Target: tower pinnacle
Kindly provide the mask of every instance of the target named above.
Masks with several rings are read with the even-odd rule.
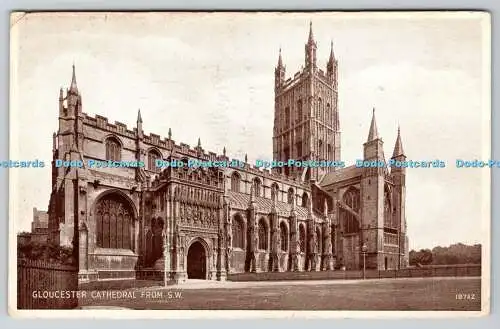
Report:
[[[138,123],[142,123],[143,122],[142,119],[141,113],[140,109],[138,109],[137,120]]]
[[[78,94],[78,91],[76,79],[75,66],[73,62],[72,69],[72,78],[70,87],[69,92],[74,94]]]
[[[308,43],[310,44],[314,43],[314,37],[312,27],[312,21],[310,21],[310,27],[309,32]]]
[[[379,138],[377,124],[376,125],[375,112],[375,108],[373,108],[372,120],[371,123],[368,137],[367,142],[369,142],[375,140]]]
[[[333,63],[334,59],[335,59],[333,47],[333,39],[331,42],[331,47],[329,59],[329,63]]]
[[[277,67],[280,68],[284,67],[283,66],[282,57],[281,50],[281,46],[279,49],[279,54],[278,63]]]
[[[393,153],[393,158],[402,155],[404,155],[404,152],[401,139],[400,131],[400,127],[398,125],[398,130],[397,137]]]

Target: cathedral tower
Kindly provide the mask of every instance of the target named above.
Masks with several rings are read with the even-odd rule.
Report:
[[[313,36],[312,24],[310,24],[309,36],[305,48],[305,66],[291,78],[285,79],[285,67],[282,61],[281,48],[279,55],[278,63],[275,69],[275,105],[273,139],[273,159],[286,162],[290,159],[297,160],[340,161],[340,134],[338,108],[337,72],[338,63],[334,55],[332,43],[326,69],[326,73],[317,67],[317,44]],[[324,173],[334,171],[334,167],[324,168],[313,168],[308,172],[304,168],[286,166],[279,169],[282,173],[292,176],[300,176],[304,179],[314,179],[319,180]]]

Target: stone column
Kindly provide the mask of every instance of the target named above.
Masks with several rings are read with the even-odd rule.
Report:
[[[247,210],[247,220],[249,232],[248,236],[249,240],[247,246],[248,257],[249,267],[250,272],[257,272],[257,249],[258,233],[258,229],[256,223],[256,214],[254,194],[253,185],[251,185],[250,192],[250,201]]]
[[[279,272],[279,239],[278,220],[278,216],[276,208],[276,200],[275,198],[273,205],[270,216],[271,230],[271,250],[270,257],[271,271]]]
[[[290,264],[291,264],[290,269],[292,271],[299,271],[299,259],[300,247],[298,239],[298,226],[296,213],[295,206],[295,199],[292,204],[292,208],[290,218],[290,249],[289,247],[291,261]]]
[[[226,200],[226,196],[223,197],[221,197],[221,207],[215,212],[218,216],[218,223],[219,227],[218,234],[218,249],[217,268],[217,272],[216,276],[218,281],[225,281],[227,277],[227,264],[226,260],[227,244],[226,238],[228,233],[226,232],[227,226],[226,224],[228,220],[229,209],[228,201]]]

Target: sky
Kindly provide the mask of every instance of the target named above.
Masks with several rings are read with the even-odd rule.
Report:
[[[391,157],[399,124],[405,153],[409,160],[444,160],[447,164],[445,168],[407,169],[406,210],[410,248],[419,249],[455,243],[484,243],[489,233],[490,205],[489,170],[456,168],[455,159],[490,159],[489,57],[489,20],[480,13],[445,14],[375,13],[284,14],[244,13],[200,14],[178,13],[63,13],[44,13],[13,17],[11,24],[11,69],[10,160],[43,160],[47,166],[39,169],[10,169],[11,213],[15,231],[29,230],[32,219],[32,208],[47,209],[51,188],[52,133],[58,130],[58,88],[69,88],[73,62],[85,113],[109,117],[109,122],[120,121],[133,130],[140,107],[145,132],[166,137],[170,127],[174,141],[195,145],[200,137],[203,148],[220,154],[225,145],[229,157],[243,159],[246,153],[250,162],[272,158],[272,132],[274,105],[274,72],[280,47],[288,79],[304,65],[304,49],[311,21],[317,46],[318,66],[325,71],[332,41],[339,68],[339,107],[342,144],[341,157],[349,165],[362,157],[374,106],[379,133],[383,140],[386,158]]]

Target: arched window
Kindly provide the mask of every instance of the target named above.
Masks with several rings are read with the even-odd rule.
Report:
[[[308,206],[309,198],[307,193],[305,192],[304,191],[302,198],[302,202],[301,206],[307,208]]]
[[[322,159],[324,158],[323,145],[323,141],[320,139],[318,142],[318,150],[317,152],[320,158]]]
[[[306,248],[306,234],[305,230],[304,225],[299,225],[299,234],[300,250],[301,252],[305,252]]]
[[[258,235],[259,239],[258,244],[258,249],[263,250],[268,250],[268,238],[267,227],[263,218],[261,218],[258,225]]]
[[[327,103],[326,108],[326,114],[327,118],[326,119],[327,121],[327,125],[333,125],[332,120],[331,110],[330,103]]]
[[[284,251],[288,251],[288,231],[285,223],[281,221],[280,226],[280,242],[281,250]]]
[[[274,201],[278,201],[278,195],[279,189],[277,184],[275,183],[273,183],[271,187],[271,200]]]
[[[357,233],[359,230],[359,223],[355,215],[345,209],[341,209],[341,214],[344,225],[344,233],[348,234],[353,233]],[[345,193],[343,199],[344,203],[349,207],[355,212],[359,214],[360,203],[360,199],[359,192],[353,188],[349,188]]]
[[[327,152],[328,152],[327,156],[327,160],[331,161],[332,159],[333,161],[333,149],[331,144],[327,144]]]
[[[254,192],[254,193],[256,197],[260,197],[261,195],[261,182],[259,178],[255,178],[253,182]]]
[[[294,192],[293,188],[289,188],[287,198],[287,203],[290,204],[294,203]]]
[[[234,172],[231,177],[231,190],[235,192],[240,192],[240,180],[241,182],[240,175],[236,172]]]
[[[160,167],[156,165],[156,160],[161,159],[161,155],[156,151],[155,150],[151,150],[148,154],[148,169],[151,171],[155,172],[159,172],[160,171]]]
[[[244,249],[244,229],[243,222],[242,218],[238,215],[234,217],[232,225],[232,245],[235,249],[236,248]]]
[[[134,225],[134,217],[132,208],[129,201],[122,196],[117,194],[111,194],[104,197],[98,201],[95,212],[96,216],[96,243],[98,247],[118,249],[133,249]]]
[[[390,193],[388,189],[386,187],[385,191],[384,200],[384,226],[387,227],[391,227],[393,226],[392,219],[392,213],[391,202]]]
[[[298,122],[302,121],[302,114],[303,116],[302,109],[302,101],[300,98],[297,102],[297,120]]]
[[[114,137],[110,137],[106,139],[106,160],[117,161],[121,161],[121,146],[117,139]]]

